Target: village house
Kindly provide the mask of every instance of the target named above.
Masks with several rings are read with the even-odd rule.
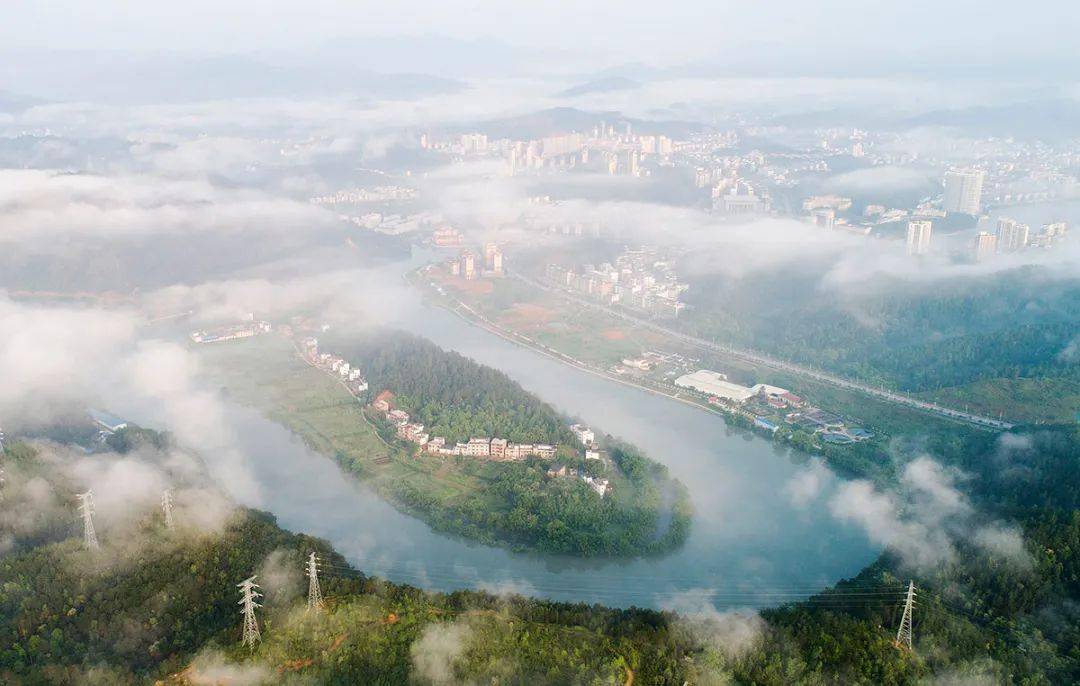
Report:
[[[487,438],[472,438],[463,446],[462,454],[475,457],[486,457],[490,456],[490,443],[491,439]]]
[[[582,444],[587,447],[591,446],[595,441],[595,435],[593,431],[586,426],[579,424],[575,424],[570,427],[571,432],[575,435]]]
[[[531,454],[533,449],[533,444],[508,444],[505,451],[505,455],[507,460],[518,460],[523,459]]]
[[[607,479],[589,476],[582,476],[582,478],[588,486],[589,485],[602,499],[606,494],[606,493],[609,488],[609,480]]]
[[[424,432],[424,425],[417,423],[408,423],[397,427],[397,435],[401,438],[417,444],[423,447],[429,442],[429,435]]]

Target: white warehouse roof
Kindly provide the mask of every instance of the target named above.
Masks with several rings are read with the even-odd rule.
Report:
[[[743,402],[762,392],[771,395],[782,395],[788,391],[778,387],[761,384],[749,387],[727,381],[724,374],[708,370],[700,370],[681,376],[675,380],[675,386],[692,389],[707,394],[739,402]]]

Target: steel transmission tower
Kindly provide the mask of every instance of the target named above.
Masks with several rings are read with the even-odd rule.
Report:
[[[323,608],[323,601],[319,584],[318,575],[318,558],[313,551],[309,556],[307,564],[307,575],[309,583],[307,605],[307,609],[317,611]]]
[[[165,524],[168,529],[172,529],[174,525],[172,506],[173,506],[173,502],[172,495],[170,490],[165,490],[162,495],[161,502]]]
[[[255,615],[255,609],[262,606],[255,600],[263,595],[258,591],[259,586],[255,582],[256,575],[254,575],[236,585],[241,589],[242,597],[238,604],[243,605],[242,613],[244,618],[242,645],[248,647],[253,651],[257,642],[261,641],[261,635]]]
[[[905,648],[912,651],[912,614],[916,593],[913,581],[909,581],[903,613],[894,644],[898,648]]]
[[[93,494],[91,489],[86,492],[76,496],[80,502],[79,507],[84,525],[84,542],[87,548],[92,549],[96,549],[100,548],[93,523],[92,516],[94,511]]]

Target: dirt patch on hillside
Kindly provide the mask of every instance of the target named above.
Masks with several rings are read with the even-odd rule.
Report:
[[[626,332],[621,329],[614,328],[612,329],[606,329],[601,331],[601,335],[605,340],[612,341],[619,341],[624,340],[627,336]]]

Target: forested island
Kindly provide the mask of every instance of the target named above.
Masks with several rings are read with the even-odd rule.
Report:
[[[137,461],[143,474],[175,465],[175,455],[130,435],[115,443],[127,455],[90,455],[49,442],[9,443],[4,459],[6,478],[0,515],[21,534],[0,560],[0,679],[3,683],[198,684],[242,679],[245,684],[443,684],[476,683],[537,684],[898,684],[951,683],[1060,684],[1080,680],[1076,610],[1080,579],[1080,435],[1075,428],[1049,428],[1013,433],[1013,443],[1025,445],[1013,460],[1023,477],[999,469],[996,440],[987,434],[953,446],[949,452],[977,477],[971,497],[992,516],[1014,515],[1023,529],[1031,567],[1010,567],[983,549],[965,547],[956,561],[920,576],[914,652],[893,646],[897,599],[884,595],[850,601],[866,587],[897,586],[909,572],[888,553],[856,578],[801,601],[761,612],[684,614],[638,609],[619,610],[470,591],[433,593],[372,578],[351,567],[323,541],[281,530],[269,514],[226,505],[212,518],[205,513],[225,501],[194,474],[168,484],[178,495],[174,527],[168,527],[156,502],[135,486],[128,495],[136,505],[117,517],[99,518],[100,550],[86,548],[75,516],[75,495],[88,487],[86,461],[100,460],[99,469],[121,460]],[[251,649],[242,646],[236,582],[256,573],[265,595],[257,614],[262,639]],[[321,558],[322,609],[305,609],[304,559],[313,551]]]
[[[426,521],[435,529],[490,544],[576,556],[630,556],[660,554],[681,544],[689,533],[691,506],[684,486],[669,476],[666,468],[613,437],[598,436],[603,459],[585,459],[581,442],[569,429],[571,422],[504,374],[407,333],[384,331],[357,337],[324,335],[319,348],[333,351],[365,375],[369,389],[358,395],[350,392],[339,379],[314,366],[299,353],[296,341],[273,335],[202,349],[215,380],[242,402],[256,406],[303,437],[311,447],[330,456],[401,509]],[[370,410],[371,401],[383,390],[392,393],[395,405],[425,425],[426,431],[452,442],[478,437],[497,437],[516,443],[542,443],[557,447],[554,458],[497,461],[467,455],[433,455],[396,436],[393,428]],[[585,479],[602,479],[610,488],[600,494]]]

